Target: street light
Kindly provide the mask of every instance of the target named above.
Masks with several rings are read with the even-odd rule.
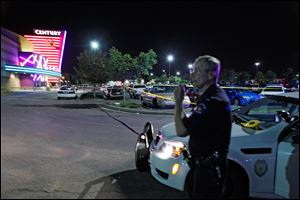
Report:
[[[150,72],[150,76],[153,76],[155,74],[151,73]]]
[[[254,64],[256,68],[256,71],[258,71],[258,67],[262,64],[259,62],[255,62]]]
[[[169,63],[169,76],[170,78],[170,74],[171,70],[170,72],[171,64],[171,63],[174,59],[173,55],[168,55],[167,59]]]
[[[176,74],[178,77],[180,74],[180,72],[177,71]]]
[[[93,50],[95,50],[99,49],[99,43],[96,41],[91,41],[90,45]]]
[[[90,45],[92,50],[98,50],[99,48],[99,43],[98,42],[94,40],[95,41],[91,41]],[[94,83],[93,88],[93,94],[95,100],[96,94],[96,83]],[[96,63],[94,62],[96,62],[96,58],[94,58],[93,63],[93,67],[94,67]]]
[[[188,64],[189,74],[190,81],[191,83],[191,79],[192,69],[193,65],[192,64]]]

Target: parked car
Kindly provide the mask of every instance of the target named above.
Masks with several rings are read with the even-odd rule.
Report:
[[[285,85],[284,83],[284,87],[292,91],[295,90],[297,90],[298,89],[299,91],[299,80],[292,80],[288,81]]]
[[[143,105],[148,106],[152,106],[157,108],[170,107],[174,107],[175,105],[174,96],[174,92],[177,85],[153,85],[152,87],[145,90],[146,92],[141,95],[140,99]],[[186,108],[190,107],[191,103],[189,97],[185,95],[183,102],[183,106]]]
[[[231,104],[243,106],[255,101],[259,100],[262,97],[258,94],[247,90],[236,89],[230,88],[223,88],[230,100]]]
[[[273,95],[285,93],[285,88],[281,85],[268,85],[261,91],[260,96],[261,94],[264,98],[264,95]]]
[[[74,87],[62,86],[57,92],[57,99],[61,100],[59,99],[64,98],[70,98],[77,99],[78,96],[77,95],[76,90],[78,90]]]
[[[230,198],[258,197],[259,198],[299,198],[299,92],[293,92],[280,95],[269,96],[242,107],[233,112],[233,118],[234,122],[232,126],[231,139],[228,156],[228,178],[225,185],[225,197]],[[143,133],[139,135],[135,149],[136,167],[140,172],[151,172],[153,177],[163,184],[182,191],[191,189],[192,185],[189,161],[189,153],[188,146],[189,136],[183,137],[176,137],[175,123],[170,123],[162,127],[156,136],[153,135],[153,126],[149,122],[145,125]]]
[[[108,87],[107,89],[103,91],[104,93],[104,98],[109,99],[123,99],[124,97],[124,93],[122,88],[120,87]]]
[[[130,96],[130,98],[139,98],[144,91],[144,90],[146,87],[146,85],[144,84],[135,84],[137,85],[132,85],[129,89],[128,91]]]

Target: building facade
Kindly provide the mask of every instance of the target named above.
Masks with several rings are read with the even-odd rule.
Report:
[[[34,29],[32,35],[25,35],[23,36],[1,27],[1,86],[9,90],[20,89],[25,89],[44,88],[58,85],[61,77],[61,70],[64,48],[66,35],[66,31],[42,30],[38,29]]]

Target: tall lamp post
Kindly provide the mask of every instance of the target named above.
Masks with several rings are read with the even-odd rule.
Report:
[[[256,62],[254,63],[256,72],[255,75],[255,79],[257,74],[257,73],[259,70],[258,69],[261,64],[260,62]],[[259,80],[257,80],[258,84],[259,87]]]
[[[188,64],[189,74],[190,83],[191,83],[191,79],[192,69],[192,64]]]
[[[98,50],[99,48],[99,43],[98,42],[94,40],[95,41],[91,41],[90,46],[92,50]],[[96,93],[96,83],[94,83],[93,88],[94,99],[95,99]],[[95,64],[95,58],[93,61],[93,68]]]
[[[168,55],[167,59],[169,63],[169,77],[170,79],[171,67],[171,63],[174,59],[173,55]]]
[[[256,71],[258,71],[258,67],[262,64],[259,62],[255,62],[254,64],[256,68]]]

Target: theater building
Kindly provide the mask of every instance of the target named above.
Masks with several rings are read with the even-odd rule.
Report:
[[[60,30],[49,30],[33,29],[33,34],[23,35],[23,36],[1,27],[1,86],[11,90],[18,89],[25,89],[44,88],[58,85],[61,77],[61,71],[64,48],[66,36],[66,31]]]

